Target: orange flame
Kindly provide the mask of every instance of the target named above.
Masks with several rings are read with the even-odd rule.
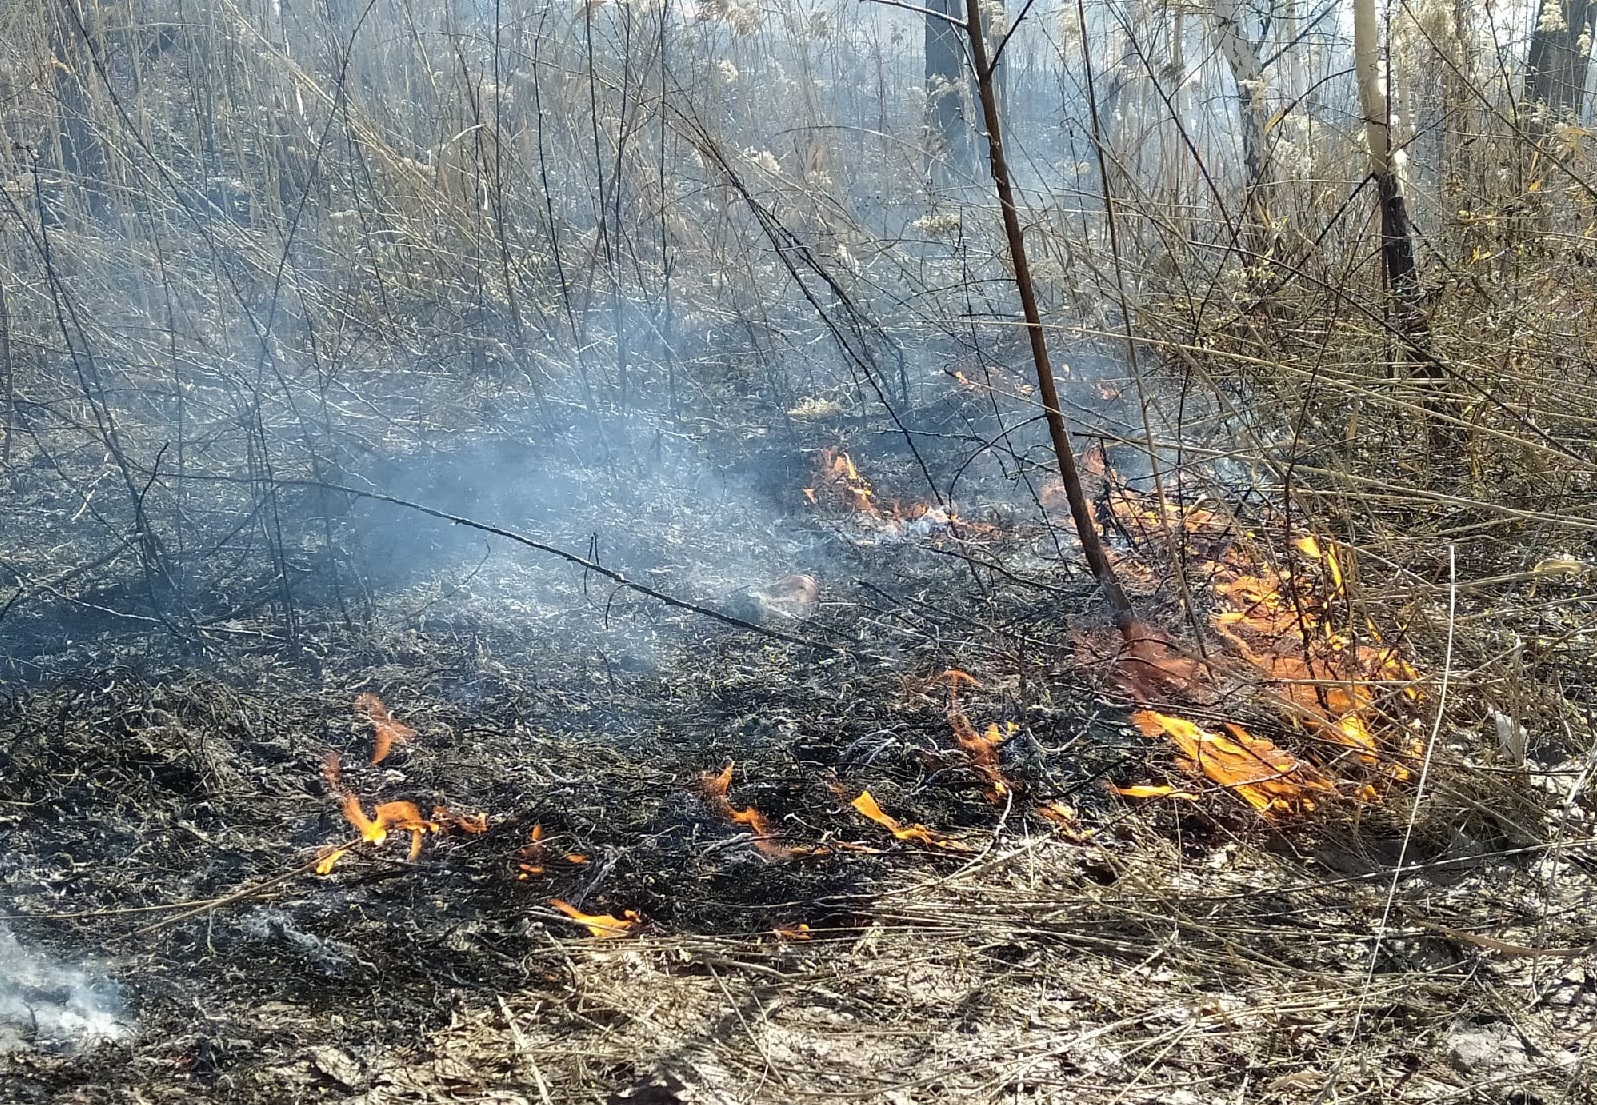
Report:
[[[870,483],[861,475],[849,453],[833,446],[821,450],[817,464],[817,485],[806,489],[806,496],[815,504],[823,491],[831,498],[840,499],[859,513],[874,517],[880,515],[875,503],[875,493]]]
[[[517,853],[519,874],[518,879],[525,880],[532,876],[539,876],[545,873],[544,859],[545,853],[542,825],[539,823],[534,826],[529,835],[529,843],[523,846]]]
[[[350,849],[346,847],[339,846],[326,849],[320,854],[314,870],[317,875],[326,875],[330,873],[336,864]]]
[[[531,877],[545,874],[549,860],[549,852],[544,840],[545,835],[540,823],[535,825],[529,834],[528,843],[522,846],[516,853],[518,877],[523,882]],[[581,865],[589,862],[586,856],[572,852],[566,852],[559,857],[567,863],[573,865]]]
[[[870,791],[866,790],[851,802],[852,807],[864,816],[888,829],[895,839],[903,842],[920,843],[953,851],[969,852],[971,848],[962,842],[955,840],[919,824],[905,826],[882,811]]]
[[[1013,788],[1001,769],[998,750],[1014,731],[1014,725],[1009,725],[1006,732],[996,724],[989,724],[984,731],[978,732],[958,703],[958,689],[962,684],[977,688],[980,684],[973,676],[957,669],[950,669],[943,674],[949,685],[949,702],[947,714],[956,741],[969,757],[972,767],[985,780],[984,792],[989,800],[996,803],[1005,801]]]
[[[356,830],[363,841],[379,846],[386,840],[387,831],[385,826],[380,825],[367,817],[357,796],[352,792],[347,792],[342,796],[341,809],[346,819]]]
[[[1375,689],[1380,684],[1405,684],[1401,693],[1414,700],[1416,672],[1367,625],[1355,635],[1351,627],[1337,625],[1338,609],[1346,613],[1347,569],[1334,547],[1310,534],[1296,536],[1285,559],[1277,562],[1249,534],[1238,534],[1232,520],[1201,504],[1173,505],[1117,485],[1109,496],[1110,509],[1122,527],[1154,548],[1172,534],[1192,561],[1204,563],[1204,578],[1218,602],[1210,621],[1229,655],[1243,661],[1245,668],[1213,656],[1199,660],[1166,636],[1139,625],[1113,665],[1113,681],[1140,705],[1174,699],[1213,705],[1222,699],[1222,677],[1250,672],[1286,721],[1350,752],[1352,763],[1381,767],[1387,778],[1400,782],[1410,774],[1404,766],[1382,758],[1376,730],[1383,720]],[[1129,578],[1158,583],[1159,571],[1134,559],[1127,562]],[[1361,799],[1376,792],[1359,778],[1351,778],[1343,791]],[[1258,808],[1263,797],[1257,788],[1237,792]],[[1161,728],[1157,731],[1180,746],[1193,740]],[[1231,742],[1251,752],[1256,739],[1239,729],[1248,740]],[[1294,758],[1298,780],[1309,765]],[[1330,785],[1319,775],[1316,791]],[[1193,768],[1209,775],[1196,759]]]
[[[469,835],[485,834],[489,828],[486,813],[479,812],[474,814],[458,814],[442,806],[434,806],[431,815],[432,820],[439,823],[441,827],[453,828]]]
[[[894,540],[948,534],[964,537],[989,536],[999,532],[996,527],[964,520],[949,506],[919,503],[906,507],[897,502],[884,506],[870,483],[861,473],[848,453],[832,446],[822,450],[817,461],[816,485],[802,489],[811,505],[839,504],[854,511],[858,518],[885,539]]]
[[[1169,785],[1138,784],[1126,787],[1113,787],[1114,792],[1124,796],[1142,799],[1165,797],[1197,802],[1197,795]]]
[[[556,898],[550,900],[550,905],[565,914],[578,924],[588,929],[591,936],[597,939],[616,938],[628,935],[641,921],[641,917],[635,911],[627,910],[621,919],[609,914],[592,915],[584,913],[563,900]]]
[[[378,696],[368,691],[355,696],[354,707],[365,714],[374,727],[374,745],[370,763],[376,764],[386,758],[394,745],[408,743],[416,736],[415,730],[392,718],[386,706]]]
[[[1191,766],[1214,782],[1235,792],[1257,810],[1265,813],[1294,812],[1314,808],[1313,794],[1331,793],[1333,789],[1314,767],[1264,739],[1252,736],[1236,724],[1224,723],[1229,737],[1207,730],[1188,720],[1150,710],[1140,710],[1131,718],[1146,737],[1166,736],[1177,746]]]
[[[1082,825],[1077,810],[1065,802],[1056,800],[1033,808],[1033,813],[1056,826],[1056,830],[1063,838],[1076,843],[1084,843],[1095,835],[1095,831]]]
[[[703,792],[708,803],[718,815],[735,824],[747,825],[754,835],[754,846],[768,860],[779,861],[792,858],[794,850],[780,843],[775,832],[763,814],[751,806],[741,810],[731,805],[727,797],[736,762],[729,762],[720,774],[705,774],[702,779]]]
[[[447,827],[474,834],[488,831],[485,814],[466,815],[456,814],[441,806],[435,806],[431,818],[424,817],[414,802],[402,800],[384,802],[376,805],[372,815],[368,816],[358,796],[343,785],[340,758],[336,752],[328,752],[324,758],[324,774],[345,818],[358,834],[362,842],[376,846],[384,844],[392,831],[410,833],[409,859],[413,862],[419,858],[424,834],[441,834]],[[314,868],[318,874],[329,874],[340,858],[349,851],[349,846],[339,846],[323,854]]]

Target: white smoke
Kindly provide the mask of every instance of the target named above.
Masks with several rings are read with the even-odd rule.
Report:
[[[0,1053],[31,1046],[52,1050],[71,1050],[99,1042],[125,1039],[130,1033],[115,984],[85,968],[57,963],[40,953],[24,948],[7,929],[0,925]]]

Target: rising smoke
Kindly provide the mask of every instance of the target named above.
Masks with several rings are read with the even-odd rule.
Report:
[[[60,964],[45,955],[21,946],[10,931],[0,926],[0,1053],[31,1046],[46,1050],[76,1050],[97,1043],[125,1039],[132,1032],[116,984],[89,967]]]

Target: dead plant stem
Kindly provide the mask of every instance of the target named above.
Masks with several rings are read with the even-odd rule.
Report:
[[[1394,912],[1402,911],[1396,902],[1397,889],[1405,867],[1433,763],[1435,750],[1447,709],[1453,653],[1458,591],[1456,581],[1456,544],[1449,547],[1449,615],[1443,663],[1433,723],[1428,738],[1398,856],[1386,889],[1381,917],[1376,930],[1347,1041],[1316,1099],[1316,1105],[1334,1091],[1339,1073],[1345,1065],[1357,1041],[1385,939]]]
[[[1114,624],[1128,640],[1133,633],[1135,620],[1131,604],[1109,560],[1081,482],[1069,434],[1063,418],[1030,268],[1009,169],[1005,158],[993,66],[989,63],[982,28],[980,0],[966,0],[966,28],[989,144],[989,167],[1000,205],[1002,218],[1048,429],[1076,531],[1090,569],[1109,603]]]

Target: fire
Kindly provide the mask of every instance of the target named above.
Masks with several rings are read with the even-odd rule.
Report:
[[[1035,385],[1027,383],[1005,367],[994,364],[984,364],[980,370],[982,379],[978,379],[963,370],[944,368],[944,373],[961,388],[971,393],[988,392],[1020,399],[1030,398],[1035,392]]]
[[[377,695],[367,692],[355,696],[354,707],[364,713],[374,728],[374,745],[370,762],[376,764],[386,758],[394,745],[407,743],[417,736],[414,729],[393,719],[384,703]]]
[[[707,802],[717,814],[732,823],[746,825],[754,835],[754,846],[767,860],[778,861],[789,859],[795,854],[794,850],[781,843],[765,816],[752,806],[740,810],[732,805],[727,797],[736,763],[730,761],[721,773],[703,775],[702,788]]]
[[[1001,769],[998,750],[1016,729],[1011,723],[1003,730],[996,723],[988,725],[984,731],[978,732],[958,703],[958,689],[962,684],[977,688],[980,684],[972,675],[956,669],[951,669],[943,674],[949,684],[949,702],[947,714],[956,741],[969,757],[972,766],[985,782],[984,792],[990,801],[1001,804],[1011,793],[1013,788]]]
[[[599,939],[623,937],[630,934],[633,929],[641,923],[642,918],[634,911],[627,909],[621,919],[609,914],[592,915],[584,913],[565,901],[556,898],[550,900],[550,905],[571,918],[574,922],[587,928],[592,937]]]
[[[817,464],[817,481],[815,486],[803,489],[811,504],[818,504],[821,494],[834,499],[839,499],[856,511],[867,516],[876,517],[880,514],[875,504],[875,492],[870,483],[861,475],[849,453],[833,447],[827,447],[821,451]]]
[[[540,876],[546,873],[549,854],[540,822],[530,831],[528,842],[516,852],[518,880],[525,881],[534,876]],[[573,852],[566,852],[559,856],[564,862],[573,866],[585,864],[589,861],[587,856]]]
[[[320,854],[314,870],[317,875],[328,875],[337,863],[351,849],[346,846],[336,846],[323,850]]]
[[[441,833],[442,827],[440,822],[424,818],[415,803],[407,801],[391,801],[378,804],[372,817],[367,816],[359,799],[353,792],[346,792],[341,798],[341,809],[346,819],[355,828],[363,842],[380,847],[392,832],[408,832],[411,837],[409,857],[412,862],[419,858],[424,833]]]
[[[1160,700],[1186,700],[1212,705],[1222,700],[1222,683],[1238,679],[1257,684],[1285,721],[1345,751],[1344,758],[1368,768],[1379,765],[1389,779],[1406,780],[1408,769],[1382,758],[1377,731],[1384,720],[1375,690],[1383,684],[1405,684],[1402,694],[1413,700],[1416,673],[1368,624],[1355,632],[1347,615],[1347,567],[1334,548],[1309,533],[1296,538],[1282,560],[1273,560],[1251,533],[1238,534],[1234,522],[1202,503],[1175,506],[1116,485],[1108,497],[1114,519],[1142,545],[1160,548],[1169,534],[1183,547],[1188,580],[1204,584],[1217,601],[1209,622],[1224,645],[1225,656],[1194,657],[1166,635],[1139,625],[1114,662],[1113,681],[1133,700],[1145,706]],[[1181,748],[1193,771],[1235,791],[1258,810],[1313,808],[1312,794],[1332,789],[1322,771],[1227,722],[1220,733],[1183,719],[1144,710],[1137,722],[1146,734],[1164,736]],[[1146,562],[1120,557],[1130,567],[1126,577],[1155,582],[1161,574]],[[1356,778],[1344,789],[1358,798],[1374,790]],[[1247,776],[1261,770],[1277,776],[1268,783]]]
[[[1095,834],[1094,830],[1081,825],[1078,811],[1066,802],[1056,800],[1034,807],[1032,812],[1040,818],[1053,824],[1060,835],[1071,842],[1084,843]]]
[[[482,834],[488,831],[487,814],[480,812],[473,814],[457,814],[442,806],[434,806],[432,812],[432,820],[447,828],[453,828],[470,835]]]
[[[343,785],[340,758],[336,752],[329,752],[324,759],[324,772],[330,789],[339,800],[341,812],[360,837],[360,841],[376,847],[384,844],[392,833],[408,833],[410,837],[408,856],[413,863],[420,857],[424,835],[439,834],[450,828],[470,834],[487,832],[487,820],[484,814],[468,815],[456,814],[441,806],[434,807],[431,817],[424,817],[414,802],[402,800],[378,803],[369,817],[358,795]],[[323,854],[314,868],[318,874],[329,874],[340,858],[350,850],[350,846],[339,846]]]
[[[940,676],[947,681],[949,696],[947,714],[956,742],[967,755],[972,767],[984,781],[984,795],[992,803],[1008,803],[1015,793],[1015,787],[1002,770],[1000,749],[1019,729],[1013,722],[991,723],[979,731],[965,713],[959,702],[960,686],[975,688],[981,685],[970,673],[951,668]],[[1080,825],[1075,809],[1057,800],[1034,807],[1033,812],[1041,818],[1054,824],[1064,838],[1080,843],[1092,835],[1091,831]]]
[[[1196,659],[1184,654],[1180,646],[1167,635],[1141,622],[1134,622],[1120,643],[1124,645],[1113,670],[1113,679],[1117,686],[1137,702],[1163,697],[1188,694],[1198,687],[1204,673],[1201,663]]]
[[[803,489],[808,502],[817,506],[839,505],[852,511],[857,520],[874,532],[877,540],[891,542],[950,534],[965,538],[998,534],[996,527],[964,520],[949,506],[918,503],[906,507],[896,501],[884,506],[875,490],[846,451],[829,447],[822,450],[817,462],[817,477],[814,485]]]
[[[1142,799],[1165,797],[1196,802],[1198,795],[1169,785],[1138,784],[1126,787],[1113,787],[1114,791],[1123,796]]]
[[[1175,744],[1191,767],[1214,782],[1233,791],[1259,811],[1267,813],[1298,812],[1314,809],[1313,794],[1334,793],[1334,788],[1311,766],[1265,739],[1253,736],[1236,724],[1224,723],[1227,735],[1208,730],[1186,719],[1142,709],[1134,714],[1132,720],[1146,737],[1166,736]]]
[[[530,877],[543,875],[545,871],[545,848],[542,842],[544,833],[540,822],[534,826],[529,835],[529,843],[523,846],[517,853],[519,874],[518,879],[525,880]]]
[[[851,802],[852,807],[864,816],[886,828],[899,841],[910,843],[920,843],[953,851],[969,852],[970,848],[966,844],[948,837],[920,824],[904,825],[882,811],[870,791],[866,790]]]
[[[765,588],[749,592],[766,612],[788,618],[803,619],[812,616],[819,606],[821,592],[819,583],[814,576],[803,573],[792,573]]]

